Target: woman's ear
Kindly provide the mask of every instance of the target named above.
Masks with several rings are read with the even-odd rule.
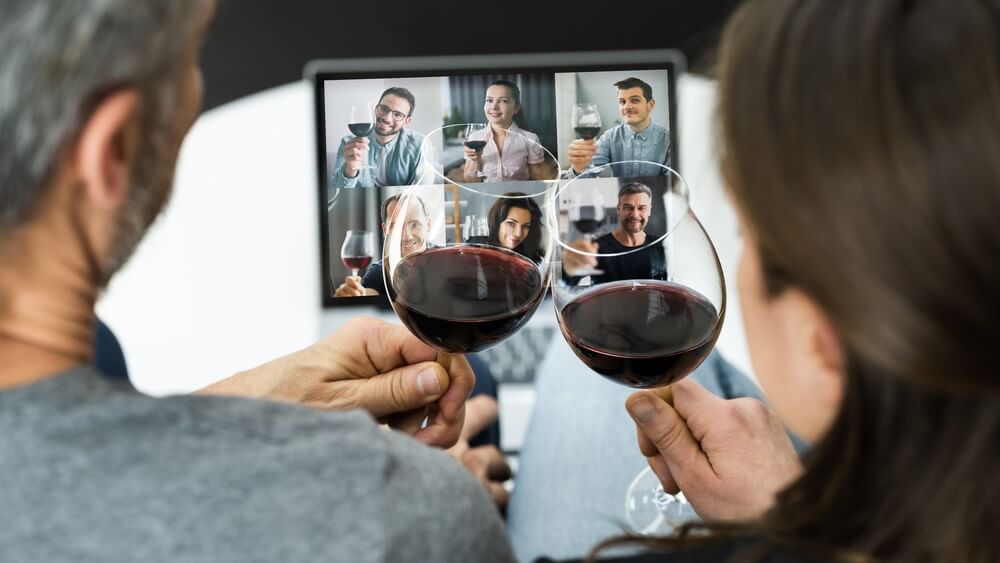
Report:
[[[846,362],[842,342],[827,314],[822,310],[814,300],[798,289],[788,288],[778,299],[782,302],[780,306],[785,317],[785,330],[789,342],[795,342],[791,374],[794,380],[792,384],[803,401],[811,405],[810,412],[803,412],[803,439],[816,439],[827,431],[839,411],[846,381]]]
[[[87,119],[80,133],[75,158],[76,174],[83,187],[85,196],[96,208],[115,209],[122,205],[130,188],[130,173],[137,152],[141,130],[139,119],[142,97],[135,88],[123,88],[104,97]]]

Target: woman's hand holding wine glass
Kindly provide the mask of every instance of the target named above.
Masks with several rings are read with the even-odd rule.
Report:
[[[713,394],[691,379],[684,379],[664,388],[636,393],[629,397],[626,406],[637,426],[639,447],[666,493],[677,494],[681,489],[701,518],[719,521],[750,520],[758,518],[773,504],[775,494],[801,473],[802,466],[791,442],[778,418],[759,400],[750,398],[726,400]]]

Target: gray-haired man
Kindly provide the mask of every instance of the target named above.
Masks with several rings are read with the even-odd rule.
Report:
[[[453,444],[462,430],[465,399],[472,386],[472,371],[460,360],[448,372],[434,362],[435,353],[398,327],[363,319],[311,347],[218,382],[203,393],[267,398],[268,402],[215,396],[145,397],[127,385],[112,382],[90,367],[95,299],[114,273],[124,264],[167,199],[178,149],[200,106],[201,90],[198,50],[215,2],[199,0],[68,2],[57,0],[5,0],[0,6],[0,203],[0,471],[5,480],[0,492],[0,543],[5,561],[270,561],[511,560],[500,520],[480,486],[455,463],[399,433],[380,430],[371,417],[391,417],[427,444]],[[358,411],[321,412],[280,402]],[[419,429],[427,404],[439,413]]]

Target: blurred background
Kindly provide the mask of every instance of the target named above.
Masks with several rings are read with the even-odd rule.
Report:
[[[610,3],[599,11],[587,7],[548,0],[528,4],[443,1],[424,3],[395,0],[383,2],[321,2],[313,0],[221,0],[216,18],[201,55],[206,84],[205,110],[258,91],[301,79],[303,66],[310,59],[381,56],[475,54],[666,48],[678,48],[686,54],[690,71],[703,74],[710,70],[717,40],[725,19],[740,2],[736,0],[667,0],[655,3]]]

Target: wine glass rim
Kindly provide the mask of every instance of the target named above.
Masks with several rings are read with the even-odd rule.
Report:
[[[564,172],[558,163],[558,159],[541,143],[536,143],[520,132],[496,126],[487,122],[469,122],[463,123],[449,124],[429,131],[425,136],[421,144],[421,153],[431,154],[425,147],[438,132],[442,133],[448,129],[457,128],[466,129],[470,125],[480,125],[486,128],[492,128],[521,137],[526,142],[534,144],[541,148],[549,159],[556,164],[557,172],[556,178],[551,180],[526,180],[503,182],[501,183],[510,184],[516,183],[526,187],[532,184],[541,184],[544,188],[535,192],[509,196],[478,189],[471,186],[466,182],[460,182],[447,177],[435,167],[431,167],[435,176],[447,185],[453,185],[473,193],[490,197],[496,199],[528,199],[543,196],[551,190],[550,184],[557,183]],[[531,191],[526,189],[521,192]]]
[[[373,234],[373,231],[366,229],[349,229],[345,232],[348,233],[356,233],[369,234]]]
[[[559,235],[558,224],[554,223],[556,216],[558,197],[570,186],[580,178],[591,179],[584,176],[577,176],[564,182],[552,192],[551,213],[547,215],[546,221],[549,234],[564,251],[569,251],[580,255],[599,258],[609,258],[625,256],[645,249],[651,246],[661,243],[669,237],[683,224],[691,218],[701,226],[696,216],[692,213],[689,202],[689,187],[683,176],[673,168],[656,162],[641,160],[621,160],[594,167],[589,172],[600,172],[615,165],[626,164],[646,164],[658,166],[662,168],[679,179],[682,189],[681,194],[686,205],[683,213],[663,234],[651,241],[624,251],[611,253],[591,252],[576,248],[563,241]]]

